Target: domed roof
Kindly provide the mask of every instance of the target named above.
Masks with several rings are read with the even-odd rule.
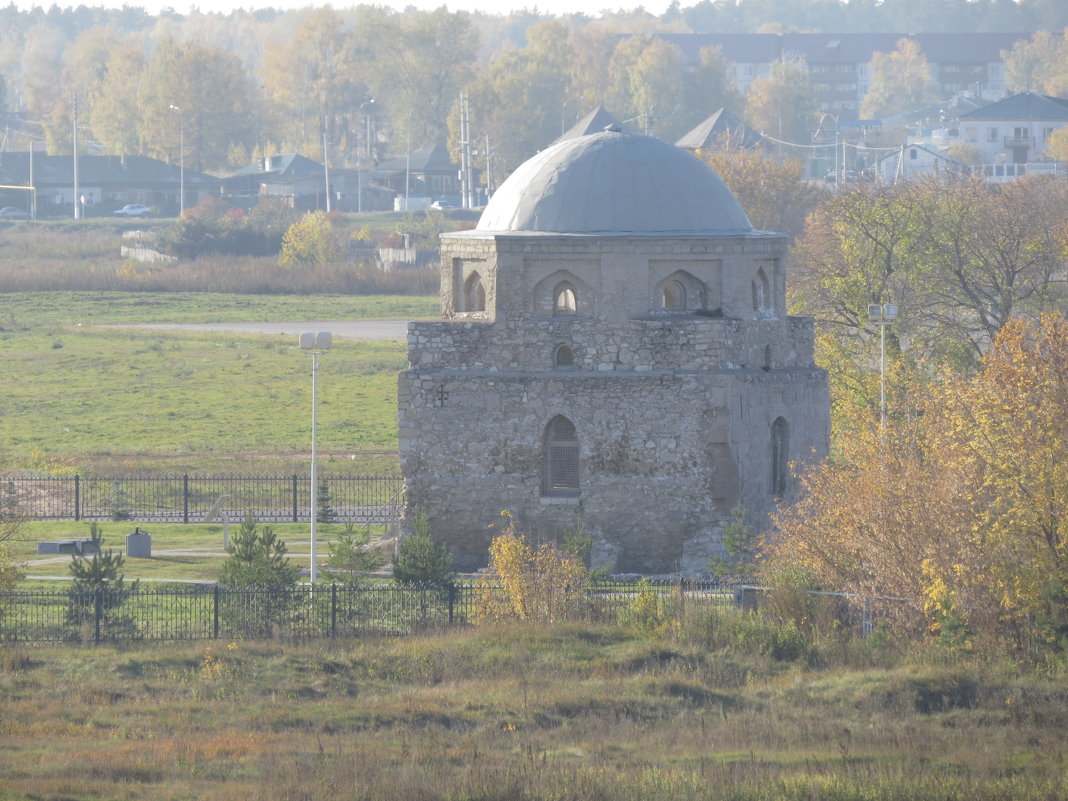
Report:
[[[491,232],[532,232],[578,234],[622,234],[741,233],[753,230],[750,221],[730,190],[710,168],[682,149],[656,138],[610,130],[554,144],[520,165],[497,190],[483,212],[476,230]]]

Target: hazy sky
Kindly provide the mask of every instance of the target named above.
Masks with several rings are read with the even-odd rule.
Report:
[[[603,9],[616,10],[620,8],[632,9],[640,5],[653,14],[662,14],[670,4],[670,0],[553,0],[449,0],[445,3],[441,0],[367,0],[368,4],[390,6],[400,9],[409,6],[425,10],[436,9],[444,4],[451,10],[481,11],[498,14],[525,8],[536,9],[541,12],[556,14],[580,12],[595,16]],[[292,9],[325,3],[310,3],[306,0],[204,0],[200,3],[193,0],[108,0],[86,0],[82,3],[59,0],[55,4],[61,7],[83,5],[120,8],[124,5],[144,8],[150,13],[154,14],[167,7],[184,14],[194,7],[204,12],[228,12],[237,8],[269,8]],[[22,8],[38,5],[48,7],[53,4],[48,0],[16,0],[15,5]],[[347,1],[330,3],[335,9],[343,9],[360,3]]]

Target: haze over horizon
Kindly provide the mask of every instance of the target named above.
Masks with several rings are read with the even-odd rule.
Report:
[[[452,11],[479,11],[489,14],[506,14],[512,11],[529,10],[556,15],[581,12],[596,17],[603,11],[631,10],[641,7],[655,15],[663,14],[670,5],[671,0],[651,0],[624,2],[620,0],[515,0],[428,0],[372,0],[368,4],[387,6],[399,11],[409,7],[425,11],[445,7]],[[82,5],[89,7],[118,8],[124,7],[141,8],[153,16],[168,8],[184,15],[193,11],[225,14],[240,9],[256,10],[268,8],[287,10],[324,6],[328,3],[303,0],[213,0],[208,2],[156,0],[125,2],[119,0],[49,3],[18,0],[13,5],[22,10],[38,7],[48,8],[55,5],[61,8],[72,8]],[[349,1],[341,3],[329,3],[334,9],[344,10],[362,3]]]

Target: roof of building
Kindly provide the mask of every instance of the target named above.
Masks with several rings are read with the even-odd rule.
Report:
[[[314,161],[296,153],[285,153],[272,155],[254,162],[234,172],[232,176],[272,176],[284,179],[290,179],[297,178],[311,174],[321,174],[324,168],[323,164]]]
[[[416,150],[404,156],[386,161],[378,165],[376,173],[390,173],[403,172],[407,170],[419,173],[455,173],[459,167],[452,159],[445,145],[441,143],[436,143]]]
[[[598,106],[579,120],[569,129],[552,142],[549,146],[568,140],[600,132],[613,125],[625,131],[630,129],[602,107]]]
[[[695,150],[726,145],[747,148],[755,147],[764,141],[764,137],[727,109],[721,108],[677,141],[676,146],[690,150]]]
[[[180,185],[183,173],[180,165],[172,165],[149,157],[133,155],[122,156],[114,155],[105,156],[79,155],[78,160],[79,181],[82,186],[142,186],[166,184]],[[0,155],[0,183],[19,185],[28,184],[32,168],[33,182],[36,186],[71,185],[73,181],[74,165],[72,155],[58,156],[35,154],[31,166],[28,152],[7,152]],[[189,185],[218,183],[217,179],[186,167],[184,171],[184,180]]]
[[[657,138],[609,130],[576,139],[566,140],[544,150],[519,166],[494,194],[475,229],[484,232],[527,232],[577,234],[736,234],[752,231],[751,223],[731,191],[711,169],[685,151]]]
[[[1036,91],[1029,91],[1009,97],[960,116],[960,121],[971,120],[1059,120],[1068,121],[1068,99],[1043,94]]]

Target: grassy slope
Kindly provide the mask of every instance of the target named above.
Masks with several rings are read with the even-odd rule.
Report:
[[[289,337],[231,335],[224,333],[146,332],[107,326],[136,323],[330,319],[427,318],[436,313],[436,299],[387,296],[250,296],[179,293],[22,293],[4,295],[0,322],[0,357],[4,364],[4,390],[0,399],[0,463],[11,467],[46,466],[53,461],[78,465],[95,464],[102,469],[151,468],[172,472],[201,469],[287,467],[285,457],[307,451],[310,408],[310,361]],[[407,365],[404,343],[341,341],[320,361],[320,448],[325,455],[382,454],[381,459],[396,463],[396,373]]]
[[[625,629],[586,627],[476,629],[437,636],[300,645],[277,643],[205,643],[122,649],[5,649],[0,656],[0,790],[2,799],[247,799],[406,799],[564,799],[600,801],[723,799],[951,799],[958,801],[1053,799],[1066,797],[1063,728],[1068,721],[1068,700],[1063,685],[963,661],[940,667],[915,662],[882,669],[856,666],[878,654],[858,649],[850,667],[811,669],[802,662],[777,662],[762,654],[758,639],[737,638],[727,649],[721,632],[733,623],[720,619],[688,622],[673,635],[641,635]]]

